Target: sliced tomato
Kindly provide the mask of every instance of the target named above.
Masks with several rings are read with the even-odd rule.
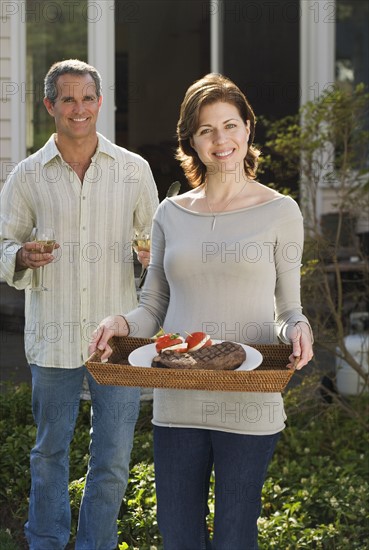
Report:
[[[173,347],[184,343],[184,338],[179,335],[180,334],[174,334],[170,333],[159,337],[156,341],[155,346],[156,344],[156,351],[159,352],[163,350],[164,349],[171,348]],[[186,349],[187,351],[187,347],[186,345]]]
[[[206,333],[202,332],[194,332],[187,337],[185,341],[188,345],[188,351],[196,351],[205,347],[212,345],[212,342],[210,338]]]

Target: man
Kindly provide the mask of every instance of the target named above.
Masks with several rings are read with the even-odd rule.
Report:
[[[87,375],[92,401],[92,420],[90,456],[85,489],[81,505],[75,549],[80,550],[111,550],[117,547],[117,516],[126,487],[134,428],[139,408],[140,389],[97,385],[84,367],[90,336],[100,319],[114,311],[129,311],[137,304],[131,250],[132,230],[149,226],[158,203],[156,187],[148,164],[141,157],[113,144],[95,130],[102,101],[100,76],[94,67],[78,60],[67,60],[53,64],[45,78],[45,108],[55,120],[56,132],[40,150],[20,163],[9,177],[1,194],[1,237],[2,275],[9,284],[19,289],[26,289],[25,347],[32,374],[33,412],[37,426],[36,444],[31,452],[31,488],[28,520],[25,527],[26,536],[31,550],[61,550],[68,544],[70,530],[70,508],[68,494],[68,452],[75,425],[83,379]],[[37,225],[53,227],[58,245],[53,253],[47,252],[42,244],[32,242],[32,232]],[[32,291],[33,279],[43,265],[46,291]]]

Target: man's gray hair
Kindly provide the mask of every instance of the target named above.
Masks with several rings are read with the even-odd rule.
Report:
[[[44,96],[49,99],[52,104],[54,104],[58,94],[57,85],[57,79],[64,74],[74,74],[79,75],[90,74],[95,84],[97,97],[100,97],[102,92],[102,81],[101,76],[97,70],[92,66],[84,62],[77,59],[68,59],[56,63],[52,65],[47,74],[44,81]]]

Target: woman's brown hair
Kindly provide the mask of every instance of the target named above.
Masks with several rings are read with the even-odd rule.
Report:
[[[254,137],[256,120],[255,115],[245,96],[237,86],[228,78],[219,74],[211,73],[196,81],[188,88],[181,106],[177,129],[178,145],[176,157],[179,160],[190,185],[195,188],[205,182],[206,168],[191,145],[190,141],[193,135],[198,129],[200,109],[205,105],[217,102],[224,102],[232,104],[237,108],[244,122],[249,121],[250,125],[250,134],[248,144],[248,151],[244,161],[245,174],[251,179],[255,179],[260,151],[252,146]]]

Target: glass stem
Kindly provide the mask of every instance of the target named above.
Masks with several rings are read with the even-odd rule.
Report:
[[[44,266],[41,266],[40,271],[41,269],[40,274],[40,286],[43,290],[44,286]]]

